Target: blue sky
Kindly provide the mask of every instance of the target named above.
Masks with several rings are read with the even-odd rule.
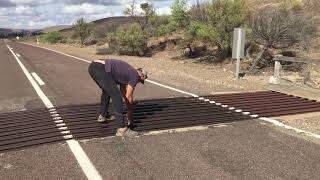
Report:
[[[133,0],[0,0],[0,27],[3,28],[37,29],[50,26],[61,25],[71,25],[77,19],[81,17],[85,18],[88,21],[90,21],[112,16],[121,16],[124,8],[128,4]],[[169,14],[171,5],[174,0],[149,0],[154,4],[158,14]],[[146,0],[136,0],[137,4]],[[194,1],[196,0],[189,0]]]

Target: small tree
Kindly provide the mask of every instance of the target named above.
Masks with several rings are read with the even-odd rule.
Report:
[[[126,30],[119,30],[115,32],[111,33],[108,33],[107,37],[107,41],[109,45],[109,47],[112,51],[116,51],[121,54],[130,55],[141,55],[145,49],[146,47],[146,38],[143,31],[142,30],[138,24],[133,24]]]
[[[90,35],[92,30],[91,25],[91,24],[86,22],[83,18],[81,18],[76,21],[77,22],[73,25],[74,27],[74,34],[75,36],[80,38],[81,45],[83,46],[85,42],[85,41]]]
[[[120,46],[125,48],[123,49],[126,53],[127,50],[129,53],[129,55],[139,55],[140,52],[143,51],[146,45],[146,39],[142,30],[138,25],[134,24],[135,25],[130,26],[126,32],[124,38],[123,38]]]
[[[154,17],[156,13],[155,14],[155,10],[152,3],[150,2],[145,2],[141,4],[140,3],[140,7],[142,11],[141,15],[142,15],[143,18],[144,16],[145,23],[144,23],[146,27],[142,29],[148,28],[149,24],[150,21],[152,17]]]
[[[142,31],[145,31],[150,25],[150,20],[154,17],[156,13],[154,7],[152,3],[148,1],[141,3],[140,6],[141,11],[139,14],[137,5],[136,0],[132,0],[128,7],[124,10],[124,14],[131,17],[132,18],[139,24]]]
[[[203,29],[205,37],[208,36],[212,43],[218,46],[219,51],[229,53],[231,52],[231,45],[232,35],[234,28],[239,27],[243,24],[246,18],[247,14],[244,1],[240,0],[212,0],[212,2],[206,5],[205,9],[207,13],[207,23],[208,27]]]
[[[178,29],[186,27],[189,23],[188,11],[188,7],[187,0],[175,0],[172,5],[171,8],[171,12],[170,23],[174,24]]]

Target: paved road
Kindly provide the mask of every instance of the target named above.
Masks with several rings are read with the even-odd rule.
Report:
[[[148,136],[144,136],[134,139],[105,138],[82,141],[79,143],[103,179],[320,179],[320,143],[316,141],[256,120],[231,123],[221,126],[217,126],[204,131],[195,131]],[[100,91],[86,72],[89,64],[66,56],[35,47],[9,42],[10,46],[29,71],[37,73],[46,84],[40,87],[55,106],[77,104],[98,103]],[[0,154],[0,179],[87,179],[67,143],[63,142],[7,152]],[[30,109],[45,107],[4,42],[0,39],[0,80],[1,84],[0,93],[0,112],[16,111],[24,109]],[[136,99],[146,99],[185,96],[185,95],[162,87],[147,83],[145,86],[139,86],[136,93]]]

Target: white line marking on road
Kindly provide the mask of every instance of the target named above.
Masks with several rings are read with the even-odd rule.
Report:
[[[88,179],[93,180],[102,180],[102,177],[101,177],[88,157],[82,149],[82,148],[78,142],[74,140],[67,140],[67,142],[72,151],[80,165],[82,169],[85,169],[87,173],[86,174]]]
[[[65,127],[61,127],[57,129],[61,130],[67,130],[69,128]]]
[[[20,54],[16,53],[17,57],[21,58],[19,57],[21,57]]]
[[[164,85],[154,81],[150,80],[147,79],[146,81],[153,84],[163,87],[167,88],[168,89],[174,90],[174,91],[189,95],[195,97],[199,97],[199,96],[194,94],[183,91],[169,86]]]
[[[38,83],[40,86],[46,85],[45,84],[39,76],[34,72],[30,74],[32,74],[32,75]]]
[[[263,117],[258,119],[265,121],[266,121],[273,124],[277,126],[283,127],[290,130],[293,130],[298,133],[302,133],[307,135],[308,136],[314,137],[318,139],[320,139],[320,135],[313,133],[303,130],[296,128],[283,124],[283,123],[273,119],[269,118],[267,118]]]
[[[58,114],[53,114],[50,116],[55,117],[60,117],[60,115]]]
[[[66,135],[62,137],[65,139],[72,139],[74,137],[71,135]]]
[[[66,131],[62,131],[59,133],[64,134],[70,134],[70,131],[68,130],[64,130]]]
[[[78,142],[74,140],[68,140],[67,143],[77,160],[80,166],[85,174],[89,180],[102,180],[101,176],[92,163]],[[51,102],[38,85],[32,77],[30,73],[29,72],[16,55],[7,45],[8,48],[11,52],[17,61],[19,65],[28,79],[40,98],[48,109],[50,109],[54,108],[53,104]],[[65,137],[69,137],[71,136],[67,136]]]
[[[198,95],[190,93],[165,85],[149,80],[145,80],[147,81],[154,84],[170,89],[184,94],[190,95],[194,97],[199,97]],[[78,59],[82,61],[84,61],[90,63],[90,61],[77,57],[73,56],[57,51],[51,49],[38,46],[35,46],[31,44],[23,43],[24,44],[40,48],[55,52],[61,54]],[[295,129],[296,131],[303,132],[308,135],[316,138],[320,139],[320,135],[313,133],[309,132],[299,129],[286,125],[285,126],[285,128],[289,129]],[[277,126],[279,126],[283,127],[284,124],[276,120],[269,118],[267,118],[269,122]],[[253,117],[259,117],[258,115],[254,114],[249,116]],[[231,107],[228,109],[232,110],[236,108]],[[264,120],[260,118],[258,118],[261,120]]]
[[[156,135],[165,133],[180,132],[196,131],[199,131],[208,129],[210,127],[204,126],[195,126],[193,127],[179,128],[164,130],[160,130],[147,132],[142,134],[142,136]]]
[[[53,121],[57,124],[59,124],[65,122],[62,120]]]
[[[19,65],[23,71],[27,78],[30,82],[31,84],[34,88],[37,93],[47,108],[52,108],[54,107],[52,103],[51,102],[40,88],[32,77],[31,75],[25,67],[21,62],[20,60],[12,50],[8,47],[8,48],[11,52],[17,61]]]
[[[55,124],[59,127],[62,127],[67,125],[65,123],[61,123],[59,124]]]

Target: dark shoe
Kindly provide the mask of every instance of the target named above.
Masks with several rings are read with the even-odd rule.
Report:
[[[113,121],[116,119],[114,115],[109,115],[106,117],[105,117],[101,115],[100,114],[97,121],[100,123],[108,122]]]

